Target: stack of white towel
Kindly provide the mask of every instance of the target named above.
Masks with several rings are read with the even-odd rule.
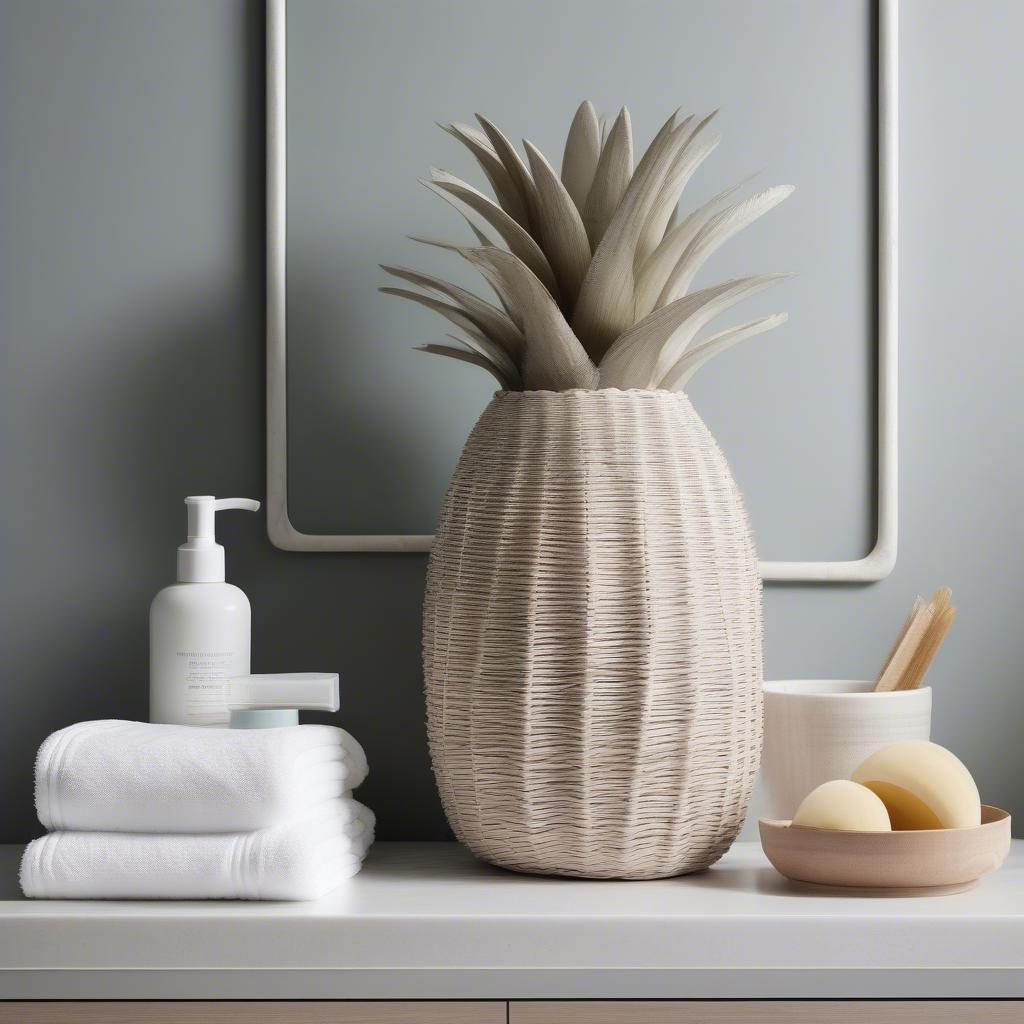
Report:
[[[329,892],[358,871],[373,839],[374,815],[350,795],[368,774],[363,748],[345,730],[325,725],[304,725],[260,730],[212,729],[110,720],[79,723],[52,734],[41,746],[36,762],[35,797],[39,820],[50,832],[27,846],[21,865],[21,884],[26,896],[48,898],[120,898],[312,900]]]

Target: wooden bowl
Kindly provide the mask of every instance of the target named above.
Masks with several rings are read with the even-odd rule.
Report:
[[[997,807],[982,805],[980,825],[970,828],[882,832],[863,832],[830,830],[791,825],[788,821],[759,819],[761,842],[767,858],[780,873],[793,881],[848,890],[872,891],[885,895],[919,895],[961,891],[974,885],[984,875],[1000,866],[1009,852],[1011,839],[1010,815]]]

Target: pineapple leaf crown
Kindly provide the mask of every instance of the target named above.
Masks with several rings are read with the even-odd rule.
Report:
[[[603,128],[590,101],[580,105],[568,133],[560,175],[537,148],[524,139],[525,161],[505,135],[488,119],[478,115],[479,128],[457,123],[440,126],[471,151],[493,190],[495,200],[450,173],[434,168],[424,185],[454,206],[468,224],[476,242],[467,244],[413,236],[415,241],[452,250],[476,268],[494,291],[496,304],[445,280],[402,267],[384,265],[383,270],[414,288],[386,287],[381,291],[412,300],[442,315],[457,329],[446,344],[424,344],[422,350],[471,363],[489,371],[506,390],[554,390],[613,388],[683,390],[694,373],[710,358],[739,341],[758,335],[786,321],[785,313],[758,318],[694,341],[705,325],[743,299],[787,278],[789,274],[765,273],[737,278],[693,292],[689,289],[702,264],[722,244],[791,194],[793,186],[776,186],[727,203],[750,179],[729,187],[683,217],[678,204],[686,184],[721,139],[703,131],[714,116],[680,118],[678,110],[665,123],[634,167],[630,114],[624,106],[609,129]]]

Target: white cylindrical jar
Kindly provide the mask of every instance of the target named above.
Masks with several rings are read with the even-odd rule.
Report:
[[[764,744],[760,769],[770,818],[781,820],[791,819],[802,799],[823,782],[847,778],[865,758],[884,746],[900,740],[930,740],[931,710],[931,689],[927,687],[903,691],[875,692],[874,681],[826,680],[793,680],[764,682]]]

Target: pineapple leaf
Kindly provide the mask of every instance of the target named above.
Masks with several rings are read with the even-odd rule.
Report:
[[[478,329],[476,324],[468,314],[458,306],[443,301],[431,296],[407,289],[390,286],[386,286],[377,289],[383,294],[404,298],[417,303],[440,314],[460,329],[466,331],[474,331]]]
[[[648,217],[637,246],[634,266],[640,268],[664,238],[674,211],[686,186],[693,175],[706,158],[714,151],[722,138],[719,134],[706,139],[689,141],[671,169],[653,210]]]
[[[460,179],[437,169],[432,169],[432,179],[424,184],[450,202],[454,198],[467,206],[482,217],[495,229],[512,252],[516,255],[537,275],[553,294],[558,295],[558,286],[550,265],[544,253],[532,235],[489,198]]]
[[[696,332],[712,318],[741,300],[789,276],[784,274],[762,274],[731,280],[702,290],[654,311],[616,340],[600,363],[601,386],[647,388],[656,386],[675,364]]]
[[[765,332],[788,321],[788,314],[780,313],[753,320],[722,331],[709,337],[683,354],[669,373],[664,376],[658,386],[667,390],[678,391],[684,390],[687,384],[697,370],[713,357],[736,343]]]
[[[718,204],[748,183],[755,175],[750,175],[720,192],[711,199],[689,214],[679,223],[669,228],[656,249],[644,263],[637,278],[635,296],[635,316],[640,320],[655,308],[659,296],[669,276],[682,254]]]
[[[582,213],[592,249],[596,250],[629,185],[633,169],[633,146],[631,122],[627,108],[623,107],[612,126],[607,140],[603,146]]]
[[[688,146],[719,113],[719,108],[715,108],[692,127],[687,138],[687,144]],[[692,122],[693,117],[689,117],[686,122]]]
[[[537,214],[537,198],[535,185],[522,159],[508,138],[491,121],[477,113],[476,117],[501,162],[505,167],[512,181],[519,193],[527,213],[530,231],[535,227]]]
[[[523,262],[514,255],[501,249],[477,248],[466,250],[465,254],[517,310],[522,321],[526,345],[522,365],[523,384],[526,389],[559,391],[575,388],[592,388],[597,385],[598,373],[583,347],[570,328],[551,294]]]
[[[562,181],[580,213],[583,211],[601,155],[601,130],[595,110],[590,101],[584,101],[578,109],[569,131],[563,156],[561,175]]]
[[[636,248],[644,225],[657,199],[660,189],[685,138],[674,126],[675,117],[673,113],[647,149],[609,226],[596,250],[581,289],[574,313],[573,327],[596,362],[602,357],[619,335],[634,324],[634,260]]]
[[[467,331],[462,338],[451,334],[447,335],[450,339],[488,359],[500,372],[509,390],[522,390],[521,376],[514,360],[502,347],[480,332],[471,332]]]
[[[414,235],[407,235],[408,239],[417,243],[443,249],[449,251],[459,253],[465,247],[463,243],[428,236]]]
[[[575,301],[591,261],[591,251],[586,230],[576,206],[560,179],[543,155],[527,140],[523,140],[537,188],[540,236],[544,250],[559,282],[562,294],[570,308]]]
[[[465,211],[460,209],[459,213],[467,223],[475,236],[479,246],[497,248],[501,247],[497,243],[482,231],[469,215]],[[516,317],[509,308],[502,295],[491,286],[505,312],[515,323]],[[464,258],[462,250],[465,246],[449,246],[442,243],[442,248],[450,248]],[[427,241],[426,239],[417,239],[412,240]],[[521,330],[520,325],[516,324],[517,328]]]
[[[497,243],[487,235],[480,228],[464,210],[458,210],[460,214],[466,222],[480,245],[497,247]]]
[[[658,355],[653,380],[660,380],[679,359],[699,330],[717,316],[741,301],[794,276],[790,273],[763,273],[743,278],[733,279],[706,291],[717,292],[672,333]],[[684,297],[676,301],[685,304],[688,297]]]
[[[793,186],[783,185],[766,189],[715,214],[701,227],[680,258],[659,295],[658,304],[663,306],[685,295],[695,275],[709,256],[734,235],[787,198],[794,190]]]
[[[484,369],[492,375],[504,390],[514,390],[504,378],[498,368],[485,357],[474,351],[465,348],[432,343],[419,346],[414,350],[440,355],[468,363]]]
[[[435,277],[402,267],[382,265],[381,269],[393,276],[415,285],[445,295],[454,301],[478,328],[510,355],[515,356],[521,353],[524,344],[522,334],[506,313],[467,290]]]
[[[462,143],[474,156],[491,185],[500,206],[525,229],[529,230],[529,221],[526,207],[522,197],[506,168],[494,151],[485,135],[477,129],[463,124],[453,123],[448,125],[439,125],[442,129]]]
[[[679,223],[680,209],[678,203],[672,210],[664,233],[667,234]]]
[[[497,247],[499,243],[490,238],[462,206],[457,203],[452,203],[447,196],[442,196],[462,218],[470,229],[480,245]],[[427,239],[421,236],[408,236],[412,240],[436,245],[443,248],[458,249],[461,243],[447,243],[441,240]],[[439,194],[436,189],[428,186],[435,194]]]
[[[407,235],[408,239],[417,243],[455,253],[464,257],[465,243],[428,236],[414,235]],[[501,248],[495,241],[485,241],[480,243],[485,247]],[[486,235],[480,231],[474,231],[479,239],[487,239]],[[467,217],[467,222],[472,223]]]
[[[456,253],[473,265],[479,271],[479,267],[468,254],[473,248],[457,243],[429,237],[410,235],[409,239],[416,242]],[[485,276],[485,280],[495,293],[506,312],[517,328],[522,332],[522,322],[516,307],[509,300],[508,295],[491,280]],[[501,248],[492,244],[483,246],[481,248]]]

